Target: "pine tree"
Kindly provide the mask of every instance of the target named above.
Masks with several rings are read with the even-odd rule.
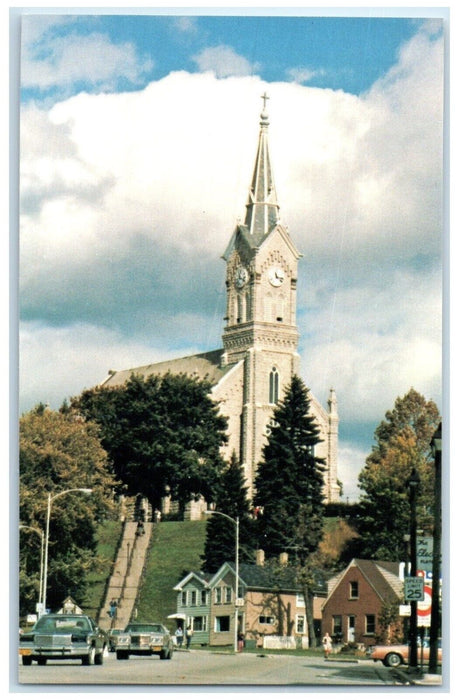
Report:
[[[217,488],[215,510],[229,516],[235,520],[239,516],[239,558],[241,562],[250,562],[253,558],[254,541],[253,530],[253,521],[250,517],[249,511],[250,505],[243,471],[233,451],[229,463],[222,473]],[[203,558],[203,567],[206,572],[214,573],[226,561],[234,562],[236,541],[235,534],[235,525],[226,518],[216,514],[209,516],[207,523],[205,548]]]
[[[263,457],[255,480],[256,506],[261,507],[261,514],[257,521],[258,544],[265,552],[267,557],[275,556],[283,552],[291,552],[299,562],[304,562],[308,555],[316,550],[321,539],[324,508],[323,503],[323,469],[324,460],[315,456],[315,447],[320,442],[319,429],[310,411],[310,401],[307,388],[298,376],[294,376],[283,399],[274,411],[274,426],[263,451]]]

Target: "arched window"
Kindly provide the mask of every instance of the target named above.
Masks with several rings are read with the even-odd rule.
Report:
[[[269,378],[269,403],[274,404],[278,403],[279,395],[279,374],[277,368],[273,367],[270,373]]]

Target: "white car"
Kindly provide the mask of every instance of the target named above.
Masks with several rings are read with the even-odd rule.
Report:
[[[173,641],[169,630],[161,624],[157,623],[150,623],[134,622],[128,624],[123,633],[118,636],[116,644],[116,655],[117,659],[122,660],[128,659],[130,655],[159,655],[160,659],[171,659],[173,654]]]

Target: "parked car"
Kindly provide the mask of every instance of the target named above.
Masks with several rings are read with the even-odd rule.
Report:
[[[120,628],[113,628],[109,631],[108,636],[108,647],[110,652],[114,652],[116,648],[118,637],[119,635],[123,633],[124,630]]]
[[[373,646],[368,649],[368,656],[376,662],[381,661],[385,666],[392,667],[397,667],[403,664],[409,664],[409,644],[394,644],[392,645],[379,645]],[[418,664],[422,659],[424,663],[428,663],[430,650],[429,643],[426,639],[422,646],[418,645]],[[441,639],[438,642],[438,653],[437,657],[438,663],[442,664],[442,654]]]
[[[85,615],[50,614],[41,616],[31,630],[20,635],[19,650],[23,665],[31,665],[34,660],[40,665],[45,665],[48,659],[57,660],[81,659],[83,665],[103,665],[104,652],[108,644],[107,634],[99,627],[93,619]]]
[[[118,636],[116,647],[116,653],[117,659],[128,659],[130,655],[159,655],[161,659],[171,659],[173,654],[173,643],[171,635],[168,629],[161,624],[157,623],[148,623],[137,622],[128,624],[123,633]]]

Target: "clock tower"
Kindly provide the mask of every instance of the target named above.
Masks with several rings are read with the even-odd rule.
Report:
[[[224,362],[229,365],[243,363],[243,396],[239,442],[239,459],[244,466],[248,483],[252,485],[272,418],[273,410],[294,374],[299,374],[298,331],[296,324],[296,297],[298,260],[300,255],[285,226],[281,223],[268,146],[268,119],[265,93],[263,109],[260,118],[260,131],[254,169],[246,207],[245,221],[237,225],[223,258],[227,263],[226,282],[227,293],[226,320],[223,336]]]

